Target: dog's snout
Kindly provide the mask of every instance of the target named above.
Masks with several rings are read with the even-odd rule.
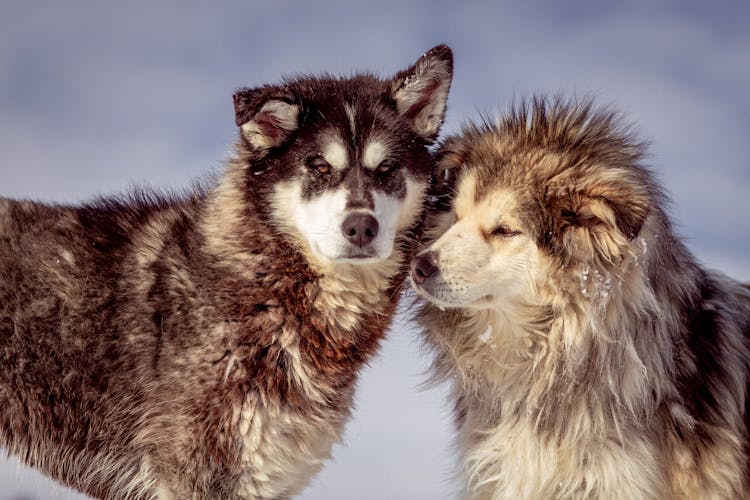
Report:
[[[435,274],[438,269],[437,264],[437,255],[433,252],[430,252],[416,256],[412,261],[411,270],[412,279],[418,284],[422,284],[430,277]]]
[[[361,247],[367,245],[373,241],[378,234],[379,224],[377,220],[372,216],[368,214],[354,213],[346,217],[342,225],[342,231],[345,237],[352,243]]]

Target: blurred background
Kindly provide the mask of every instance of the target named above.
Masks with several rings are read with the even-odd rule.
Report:
[[[456,131],[462,122],[483,113],[496,114],[516,98],[540,91],[592,96],[625,112],[651,146],[650,162],[673,197],[672,214],[682,235],[701,262],[744,280],[750,280],[750,2],[611,2],[285,1],[148,1],[106,2],[1,0],[0,5],[0,195],[71,203],[141,184],[163,187],[184,187],[207,172],[221,168],[235,134],[231,96],[235,88],[276,81],[281,75],[326,72],[347,74],[364,69],[386,77],[412,63],[431,46],[447,42],[455,52],[455,75],[444,132]],[[400,314],[378,359],[362,374],[355,416],[347,428],[345,445],[335,447],[334,458],[301,496],[304,500],[408,500],[456,498],[449,414],[444,387],[420,390],[428,360],[406,315]],[[85,498],[24,467],[0,451],[0,500]]]

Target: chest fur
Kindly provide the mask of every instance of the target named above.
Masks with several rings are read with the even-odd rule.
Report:
[[[245,498],[275,498],[293,495],[306,485],[330,455],[332,445],[339,440],[344,426],[350,415],[355,382],[360,368],[374,352],[388,325],[395,303],[382,291],[369,297],[368,309],[358,300],[343,301],[320,285],[309,285],[294,304],[295,310],[277,298],[246,322],[234,326],[229,334],[235,347],[223,361],[225,383],[236,390],[230,417],[238,451],[239,481],[237,485],[237,496]]]
[[[281,496],[292,496],[301,490],[329,457],[332,445],[339,440],[348,413],[329,412],[328,417],[305,415],[274,404],[264,404],[254,395],[247,395],[239,410],[238,438],[240,445],[240,479],[237,489],[237,496],[243,498],[277,498]]]
[[[524,417],[502,419],[494,424],[482,423],[476,413],[469,410],[460,431],[460,444],[469,481],[469,496],[496,500],[524,498],[567,499],[617,499],[621,498],[642,499],[667,498],[668,493],[659,489],[663,487],[663,465],[655,446],[638,436],[629,437],[623,444],[619,440],[602,438],[590,439],[580,435],[576,438],[547,436],[539,432],[532,420]],[[577,425],[588,425],[582,419]]]

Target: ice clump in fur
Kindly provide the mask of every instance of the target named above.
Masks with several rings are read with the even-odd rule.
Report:
[[[590,271],[590,267],[588,266],[583,269],[583,270],[580,277],[580,289],[583,296],[588,296],[587,287],[587,283]]]
[[[639,238],[641,246],[642,246],[642,255],[644,255],[645,256],[648,250],[648,246],[647,241],[645,238]]]
[[[492,349],[496,349],[496,345],[493,339],[493,328],[491,324],[488,324],[484,332],[480,335],[478,337],[482,342],[489,345]]]
[[[488,325],[486,329],[479,337],[480,340],[488,344],[492,337],[493,329],[492,325]]]
[[[599,298],[605,299],[608,297],[611,286],[611,277],[602,275],[599,271],[595,269],[594,272],[594,278],[593,280],[597,290]]]

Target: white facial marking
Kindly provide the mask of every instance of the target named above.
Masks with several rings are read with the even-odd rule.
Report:
[[[406,197],[401,201],[402,207],[398,223],[398,229],[404,229],[413,225],[416,219],[421,213],[420,208],[426,189],[426,185],[412,179],[406,176]]]
[[[344,106],[345,111],[349,120],[350,128],[352,137],[356,137],[356,109],[351,103],[346,103]]]
[[[373,192],[374,214],[380,225],[377,241],[378,254],[385,258],[391,255],[397,231],[405,229],[412,225],[419,214],[419,209],[425,188],[422,184],[406,177],[406,196],[402,199],[375,191]]]
[[[302,187],[300,183],[290,183],[277,186],[274,198],[276,211],[282,223],[292,227],[307,244],[313,254],[324,262],[344,261],[360,264],[376,262],[391,257],[397,232],[412,225],[420,212],[421,202],[425,188],[423,184],[407,178],[406,196],[402,199],[375,191],[373,193],[374,210],[347,210],[347,190],[343,187],[325,192],[319,196],[306,200],[302,196]],[[346,217],[353,212],[370,214],[378,220],[379,230],[377,236],[367,247],[359,248],[347,240],[342,230],[342,226]]]
[[[323,154],[324,159],[336,170],[342,170],[348,167],[348,155],[345,146],[340,142],[336,140],[328,143],[325,147]]]
[[[364,166],[369,169],[375,169],[387,156],[388,151],[384,143],[376,140],[367,143],[364,150],[363,159]]]
[[[335,257],[339,252],[341,229],[345,211],[347,194],[345,189],[340,188],[334,191],[326,191],[321,195],[308,201],[301,201],[295,213],[296,225],[301,231],[305,232],[311,247],[314,252],[327,257]]]

